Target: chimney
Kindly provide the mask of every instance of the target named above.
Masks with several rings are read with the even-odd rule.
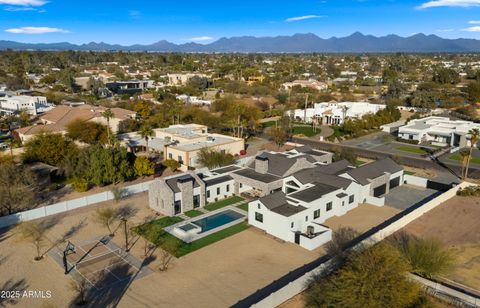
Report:
[[[262,174],[266,174],[268,171],[269,164],[268,157],[260,155],[261,156],[257,156],[255,160],[255,171]]]

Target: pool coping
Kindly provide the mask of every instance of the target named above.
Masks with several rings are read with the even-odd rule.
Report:
[[[240,209],[235,206],[229,205],[213,211],[185,220],[164,228],[165,231],[179,239],[187,243],[190,243],[212,234],[213,234],[238,224],[248,219],[248,213]],[[182,236],[175,232],[174,233],[175,228],[192,222],[207,217],[226,211],[227,210],[232,210],[242,215],[242,217],[233,221],[218,227],[210,230],[203,233],[195,234],[190,234],[187,236]]]

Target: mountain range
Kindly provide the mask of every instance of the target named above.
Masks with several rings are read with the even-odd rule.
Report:
[[[188,43],[182,44],[175,44],[164,40],[148,45],[137,44],[128,46],[113,44],[91,42],[91,43],[78,45],[66,42],[52,43],[24,43],[12,41],[0,40],[0,50],[8,49],[21,50],[67,50],[90,51],[137,51],[158,52],[223,53],[298,53],[307,52],[330,53],[377,53],[410,52],[426,53],[437,52],[480,52],[480,40],[472,39],[446,39],[433,35],[417,34],[407,37],[401,37],[395,34],[379,37],[356,32],[349,36],[340,38],[334,37],[323,39],[312,33],[302,34],[297,34],[290,36],[261,37],[245,36],[226,38],[221,38],[209,44]]]

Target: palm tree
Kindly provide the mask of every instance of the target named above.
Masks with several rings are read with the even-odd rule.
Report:
[[[466,165],[468,160],[469,154],[469,149],[465,148],[461,148],[463,149],[460,149],[459,154],[460,155],[462,159],[462,163],[461,178],[464,179],[464,174]]]
[[[470,137],[470,150],[466,166],[464,179],[467,179],[468,177],[468,173],[470,162],[472,158],[473,150],[480,139],[480,129],[476,128],[472,129],[470,129],[468,133],[469,133]]]
[[[114,115],[111,109],[106,109],[102,114],[102,116],[106,119],[107,123],[107,139],[110,143],[110,119],[113,118]]]
[[[148,143],[149,139],[155,135],[154,132],[151,127],[147,125],[144,125],[140,128],[139,132],[140,136],[145,139],[146,145],[146,150],[148,153]]]

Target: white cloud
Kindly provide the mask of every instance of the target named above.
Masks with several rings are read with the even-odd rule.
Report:
[[[303,16],[300,16],[288,18],[284,21],[289,22],[291,22],[305,20],[311,19],[322,18],[326,17],[327,16],[313,15],[307,15]]]
[[[473,32],[480,32],[480,26],[473,26],[471,27],[470,27],[462,29],[462,31]]]
[[[17,7],[9,6],[4,8],[5,11],[9,11],[13,12],[20,11],[37,11],[37,9],[32,7]]]
[[[471,24],[480,24],[480,21],[478,20],[472,20],[467,23]]]
[[[41,6],[47,3],[47,1],[41,0],[0,0],[0,5],[3,4],[9,5],[26,6]]]
[[[56,33],[67,33],[70,31],[64,29],[47,27],[22,27],[20,28],[14,28],[6,29],[5,32],[16,34],[37,34]]]
[[[215,38],[208,36],[201,36],[197,37],[193,37],[188,40],[192,41],[207,41],[212,40]]]
[[[437,7],[465,7],[480,6],[480,0],[436,0],[432,1],[429,1],[424,3],[417,7],[419,9],[423,9]]]

